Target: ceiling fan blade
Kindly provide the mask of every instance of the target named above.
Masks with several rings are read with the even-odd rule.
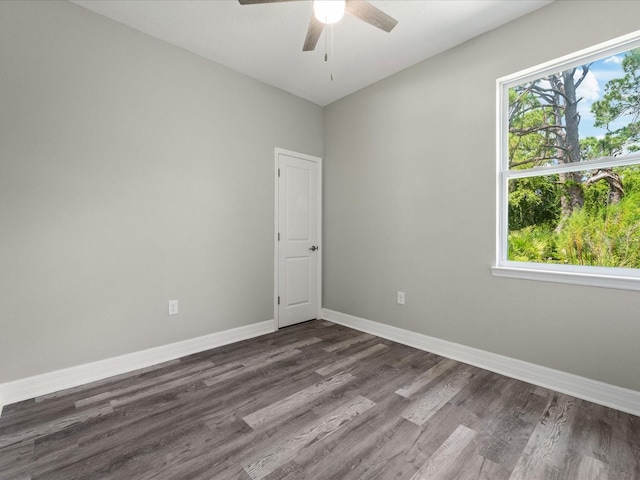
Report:
[[[312,14],[304,44],[303,51],[310,51],[314,50],[320,36],[322,32],[325,24],[321,22]]]
[[[383,30],[388,33],[397,25],[398,21],[371,4],[367,1],[361,0],[347,0],[345,9],[349,13],[363,21]]]
[[[241,5],[262,4],[273,3],[277,3],[293,1],[298,1],[296,0],[238,0]]]

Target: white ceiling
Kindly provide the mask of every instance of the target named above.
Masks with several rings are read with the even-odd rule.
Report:
[[[70,0],[74,3],[138,30],[209,59],[268,84],[323,106],[421,61],[550,3],[554,0],[391,0],[370,2],[399,21],[393,32],[387,33],[348,15],[333,27],[334,56],[328,64],[324,62],[326,27],[314,52],[303,52],[302,47],[312,13],[312,2],[296,1],[272,4],[240,5],[237,0],[174,0]],[[329,78],[334,73],[334,82]]]

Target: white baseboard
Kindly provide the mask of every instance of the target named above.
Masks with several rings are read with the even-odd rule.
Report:
[[[640,392],[616,386],[557,370],[436,338],[365,319],[327,309],[322,309],[323,319],[419,349],[433,353],[494,372],[595,403],[638,416],[640,416]]]
[[[257,323],[153,348],[107,359],[0,384],[0,415],[3,406],[9,404],[85,384],[179,358],[188,355],[247,339],[274,332],[276,328],[273,319]]]

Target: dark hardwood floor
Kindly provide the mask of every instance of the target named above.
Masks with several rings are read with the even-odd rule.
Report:
[[[488,479],[577,479],[640,479],[640,418],[509,378],[324,321],[315,321],[99,382],[6,406],[0,419],[0,479],[12,479],[172,479],[261,480],[292,479]]]

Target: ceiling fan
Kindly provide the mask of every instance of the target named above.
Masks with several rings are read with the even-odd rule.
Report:
[[[314,13],[311,18],[303,47],[303,51],[313,51],[322,32],[325,24],[331,24],[340,20],[345,13],[348,13],[367,23],[385,31],[390,32],[396,25],[398,21],[385,13],[365,0],[314,0]],[[291,1],[296,0],[238,0],[241,5],[276,3]]]

